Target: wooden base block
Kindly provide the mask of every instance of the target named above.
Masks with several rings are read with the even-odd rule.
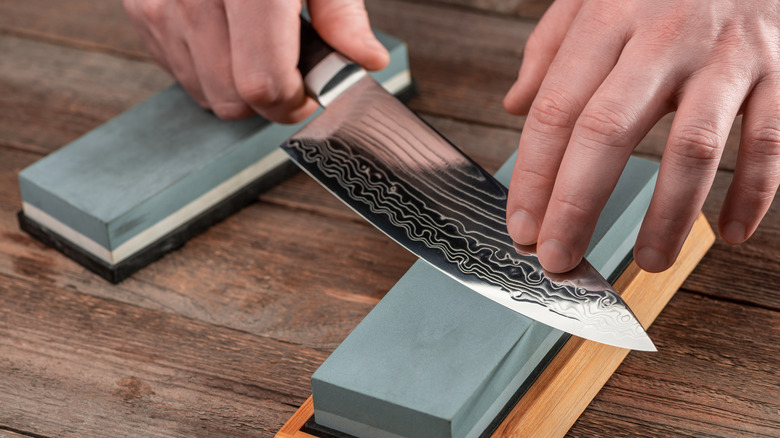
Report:
[[[575,337],[571,337],[526,393],[493,432],[492,437],[539,436],[549,437],[564,436],[630,351]],[[704,215],[700,214],[691,231],[675,264],[669,269],[660,273],[643,272],[633,261],[618,279],[614,285],[645,327],[649,327],[706,253],[715,241],[715,236]],[[313,401],[311,396],[277,433],[276,438],[301,438],[338,436],[312,430],[306,426],[314,414]]]

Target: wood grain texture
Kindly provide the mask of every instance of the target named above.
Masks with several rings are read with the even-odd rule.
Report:
[[[51,151],[73,140],[171,84],[171,79],[157,67],[145,62],[133,61],[104,54],[76,49],[13,36],[3,35],[0,31],[0,52],[4,55],[0,59],[0,108],[0,141],[21,147],[28,145],[35,150]]]
[[[14,216],[21,206],[15,176],[20,169],[169,85],[171,80],[148,59],[117,1],[3,0],[0,7],[0,231],[0,433],[46,436],[272,436],[309,393],[309,375],[414,260],[406,252],[366,225],[307,177],[300,174],[263,196],[259,202],[201,236],[120,286],[112,286],[18,230]],[[777,374],[780,297],[780,207],[776,201],[755,237],[736,249],[718,241],[649,331],[661,350],[657,355],[629,355],[570,431],[571,436],[779,436],[780,399]],[[392,0],[369,0],[368,5],[374,25],[407,41],[421,93],[411,106],[491,171],[509,155],[517,142],[523,119],[505,115],[499,102],[519,68],[523,44],[534,22],[447,4]],[[712,224],[731,180],[737,131],[732,132],[728,151],[704,210]],[[637,149],[641,155],[658,159],[666,139],[668,116]]]
[[[4,377],[0,382],[0,425],[45,436],[187,436],[268,435],[294,410],[288,406],[305,401],[307,389],[299,383],[314,371],[315,364],[326,358],[322,352],[298,346],[295,355],[287,343],[219,327],[168,313],[152,311],[76,292],[44,286],[35,281],[18,279],[2,275],[0,280],[0,372]]]
[[[719,437],[778,436],[780,413],[777,402],[780,398],[780,379],[777,374],[778,354],[776,350],[780,339],[780,315],[775,311],[729,303],[690,293],[678,293],[650,329],[649,333],[663,354],[646,356],[630,354],[571,430],[571,436],[636,436],[715,436]],[[641,429],[624,424],[643,424]],[[722,385],[723,379],[728,379],[730,384]]]
[[[10,430],[0,429],[0,438],[22,438],[29,437],[29,435],[23,435]]]

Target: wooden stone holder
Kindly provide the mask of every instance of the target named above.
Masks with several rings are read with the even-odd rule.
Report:
[[[492,437],[537,436],[549,437],[564,436],[630,351],[574,337],[571,337],[525,394],[511,410],[492,433]],[[715,236],[704,215],[700,214],[693,226],[676,262],[670,269],[660,273],[643,272],[633,261],[613,285],[630,306],[645,328],[649,327],[715,241]],[[325,437],[323,433],[308,430],[304,427],[314,414],[312,397],[309,397],[298,410],[276,434],[276,438],[300,438]]]

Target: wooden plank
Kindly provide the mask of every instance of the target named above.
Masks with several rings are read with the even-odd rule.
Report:
[[[38,149],[53,150],[71,141],[169,85],[172,81],[158,67],[145,62],[133,61],[99,53],[89,52],[0,34],[0,94],[2,101],[0,108],[0,142],[13,144],[22,147],[26,144]]]
[[[780,428],[780,380],[777,373],[780,360],[780,312],[709,298],[696,294],[680,292],[676,295],[648,332],[659,347],[659,354],[630,354],[571,430],[571,436],[649,436],[776,437]]]
[[[584,410],[630,351],[574,337],[569,340],[493,434],[496,438],[517,436],[521,434],[536,436],[563,436]],[[672,268],[660,274],[652,274],[642,271],[633,262],[614,285],[646,328],[651,324],[712,244],[715,238],[704,217],[700,215],[682,251],[681,256]]]
[[[58,45],[82,48],[93,51],[104,51],[135,59],[151,59],[124,12],[121,1],[70,0],[66,2],[51,0],[37,0],[33,2],[21,0],[4,0],[0,5],[0,33],[22,36],[26,38],[48,41]]]
[[[0,395],[0,426],[41,435],[61,436],[270,436],[294,410],[291,406],[303,403],[308,392],[308,378],[326,354],[302,346],[202,323],[185,318],[12,277],[0,275]]]
[[[685,284],[685,288],[705,295],[719,297],[740,302],[744,302],[780,311],[780,294],[777,289],[780,284],[780,217],[780,196],[776,196],[766,216],[754,235],[746,242],[738,246],[732,246],[719,239],[701,265]],[[718,215],[733,174],[729,172],[719,171],[710,194],[703,209],[713,227],[717,226]]]
[[[0,428],[0,438],[22,438],[29,437],[29,435],[23,435],[16,432],[15,431],[7,430]]]

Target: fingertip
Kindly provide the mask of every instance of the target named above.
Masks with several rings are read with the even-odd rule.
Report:
[[[361,60],[354,60],[367,69],[373,71],[381,70],[389,64],[390,59],[390,55],[388,51],[372,33],[368,33],[363,39],[365,50]]]
[[[731,245],[738,245],[746,241],[749,236],[747,234],[747,228],[744,223],[736,220],[731,220],[724,224],[720,224],[719,229],[719,233],[722,239],[727,243]]]
[[[669,268],[671,264],[668,257],[660,251],[649,246],[645,246],[635,250],[635,261],[639,267],[646,271],[655,273],[657,272],[661,272]]]
[[[581,258],[575,258],[571,250],[560,241],[553,239],[547,239],[538,246],[537,253],[540,262],[545,270],[555,273],[560,273],[568,271],[577,266]]]
[[[321,0],[309,2],[309,10],[311,14],[312,24],[322,38],[335,49],[368,70],[379,70],[383,68],[389,63],[390,57],[389,52],[378,40],[371,29],[368,16],[363,2],[359,0]]]
[[[518,210],[512,213],[507,222],[507,229],[514,242],[524,245],[529,245],[534,243],[537,241],[539,230],[539,222],[527,212],[523,210]]]
[[[521,73],[507,93],[503,100],[503,105],[505,110],[512,115],[523,116],[527,115],[531,105],[533,98],[527,90]]]

